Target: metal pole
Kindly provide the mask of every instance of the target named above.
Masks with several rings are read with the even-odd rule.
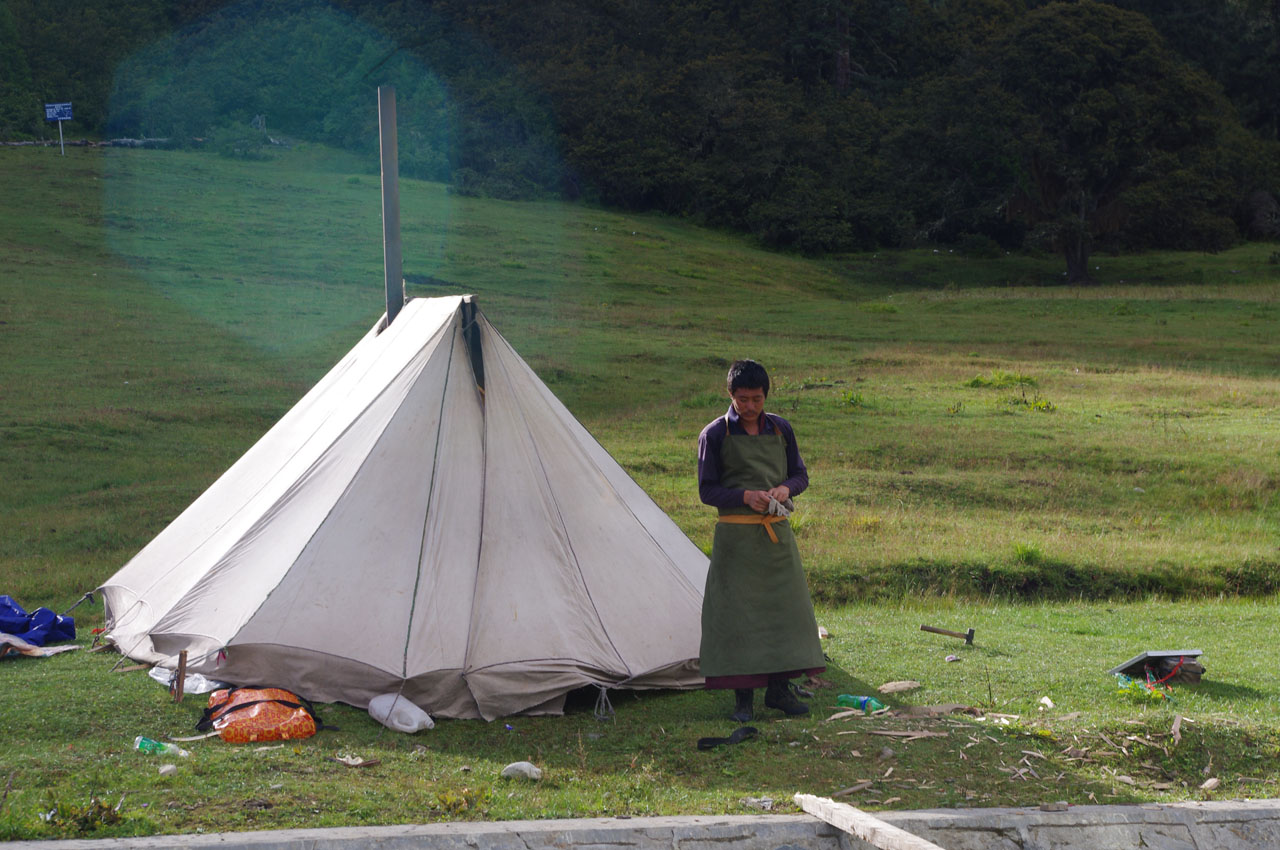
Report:
[[[60,144],[61,155],[65,157],[65,146],[63,140],[63,122],[60,118],[58,121],[59,130]]]
[[[398,159],[395,90],[394,86],[380,86],[378,90],[384,251],[384,267],[387,325],[393,321],[405,302],[402,266],[399,204],[398,193]]]

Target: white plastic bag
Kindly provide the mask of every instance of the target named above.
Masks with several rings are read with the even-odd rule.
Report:
[[[434,720],[426,712],[402,695],[395,693],[378,695],[370,701],[368,711],[371,717],[383,725],[400,732],[411,733],[434,728]]]
[[[230,684],[209,678],[197,673],[187,672],[185,678],[183,691],[187,694],[202,694],[211,692],[215,690],[232,687]],[[177,676],[177,671],[172,669],[159,666],[154,666],[148,672],[149,677],[167,687],[172,688]]]

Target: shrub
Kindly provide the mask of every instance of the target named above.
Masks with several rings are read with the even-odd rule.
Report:
[[[957,249],[963,256],[985,259],[994,259],[1003,255],[999,244],[993,239],[985,234],[971,233],[963,236],[958,243]]]
[[[268,158],[266,151],[268,139],[264,131],[239,122],[235,122],[227,126],[215,129],[211,135],[211,147],[221,155],[232,158],[251,160],[264,160]]]
[[[1016,386],[1026,386],[1035,387],[1039,384],[1034,377],[1018,373],[1009,373],[998,369],[992,371],[989,376],[976,376],[964,385],[973,388],[1006,388]]]

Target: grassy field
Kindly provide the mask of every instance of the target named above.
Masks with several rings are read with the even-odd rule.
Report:
[[[723,697],[704,693],[619,697],[617,721],[598,725],[589,712],[504,724],[448,723],[411,739],[385,732],[355,710],[329,708],[343,731],[263,753],[206,744],[168,780],[128,747],[135,734],[185,734],[198,714],[193,700],[176,709],[142,674],[109,674],[112,658],[84,653],[0,664],[0,783],[0,838],[90,833],[89,827],[35,813],[125,795],[124,822],[93,834],[420,820],[738,811],[747,797],[829,792],[874,778],[852,801],[872,808],[1194,797],[1208,770],[1231,796],[1276,795],[1280,684],[1267,658],[1280,580],[1279,264],[1276,246],[1250,245],[1220,253],[1097,257],[1099,288],[1065,288],[1057,257],[978,258],[925,250],[815,259],[766,253],[738,237],[655,216],[628,216],[575,205],[504,203],[451,196],[440,186],[406,181],[402,188],[406,275],[412,295],[475,292],[490,319],[694,541],[708,546],[712,520],[693,487],[693,446],[700,426],[723,410],[723,368],[736,356],[760,358],[773,372],[772,407],[795,423],[813,482],[795,524],[830,641],[832,692],[865,692],[890,678],[922,681],[909,703],[960,702],[1019,717],[1006,725],[970,718],[929,721],[948,736],[900,744],[886,761],[871,730],[921,721],[763,722],[761,741],[704,754],[692,749],[697,736],[727,733]],[[182,152],[0,151],[0,593],[61,610],[109,576],[251,444],[382,313],[378,182],[328,151],[304,147],[270,161],[247,163]],[[1211,681],[1169,703],[1135,703],[1119,694],[1104,671],[1140,650],[1203,647]],[[979,629],[979,645],[943,662],[957,647],[918,632],[920,622]],[[549,768],[543,784],[514,787],[495,779],[497,767],[520,757]],[[344,750],[383,760],[359,772],[325,759]],[[102,623],[97,605],[78,608],[82,629]],[[1189,717],[1176,747],[1168,736],[1175,714]]]

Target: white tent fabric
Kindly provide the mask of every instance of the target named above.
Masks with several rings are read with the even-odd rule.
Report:
[[[109,637],[130,658],[172,666],[181,650],[188,650],[188,669],[231,683],[285,687],[316,701],[342,701],[362,708],[377,694],[398,691],[435,716],[492,718],[517,713],[559,713],[567,691],[583,686],[665,688],[698,687],[699,613],[708,560],[560,403],[466,296],[410,300],[386,330],[380,322],[292,409],[213,485],[103,586]]]

